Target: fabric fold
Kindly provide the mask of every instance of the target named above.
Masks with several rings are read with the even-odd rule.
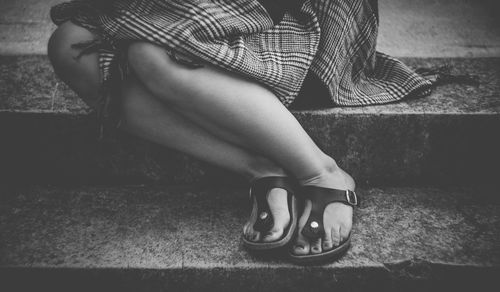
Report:
[[[345,0],[341,1],[317,0],[272,1],[266,0],[121,0],[112,1],[74,0],[53,6],[50,16],[57,25],[69,20],[94,32],[100,41],[93,49],[99,51],[99,62],[103,84],[107,84],[123,71],[123,52],[131,42],[140,41],[152,42],[165,48],[166,52],[177,54],[219,67],[255,80],[270,88],[285,106],[291,105],[300,90],[307,73],[313,73],[327,90],[332,105],[357,106],[393,102],[416,93],[420,96],[429,94],[432,82],[409,68],[397,59],[376,51],[378,23],[376,0]]]

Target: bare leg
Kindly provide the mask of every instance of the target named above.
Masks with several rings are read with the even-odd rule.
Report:
[[[172,110],[149,93],[134,77],[122,84],[122,97],[123,129],[149,140],[171,148],[179,150],[203,160],[241,174],[250,180],[261,177],[276,175],[285,175],[284,171],[274,163],[269,160],[223,140],[211,134]],[[90,105],[95,105],[98,97],[99,75],[97,64],[97,54],[84,55],[78,61],[73,58],[80,52],[69,48],[72,43],[91,39],[95,37],[89,31],[70,23],[65,23],[54,33],[49,43],[49,56],[58,75]],[[275,225],[270,235],[265,237],[264,241],[273,241],[279,238],[290,221],[286,200],[286,192],[281,189],[273,189],[269,195],[270,206],[275,220]],[[252,230],[253,222],[248,222],[245,226],[245,233],[250,239],[259,240],[260,234]]]
[[[129,53],[129,62],[140,80],[154,95],[170,104],[177,110],[191,119],[199,122],[200,126],[213,125],[231,133],[250,148],[262,153],[286,168],[299,179],[311,179],[329,168],[334,168],[334,161],[320,150],[310,138],[295,118],[271,92],[259,84],[210,66],[194,70],[190,69],[171,60],[162,48],[148,43],[137,43],[130,46]]]
[[[192,70],[172,61],[161,47],[146,43],[134,43],[129,48],[129,62],[140,80],[153,95],[172,105],[175,109],[209,131],[213,131],[214,127],[230,133],[239,140],[242,145],[246,145],[277,163],[297,178],[302,184],[341,189],[352,189],[354,184],[351,177],[344,172],[336,165],[335,161],[320,150],[310,138],[293,116],[269,90],[259,84],[210,66],[196,70]],[[328,206],[325,212],[325,229],[329,232],[323,239],[325,249],[329,249],[339,238],[347,237],[351,229],[352,207],[338,203],[333,203]],[[299,237],[297,243],[300,247],[295,250],[299,254],[312,252],[317,253],[322,252],[322,241],[314,242],[311,250],[310,243]]]
[[[219,139],[170,109],[159,100],[150,95],[137,81],[128,80],[124,84],[122,90],[122,111],[123,115],[122,127],[127,131],[149,140],[189,154],[199,159],[243,175],[249,180],[267,176],[285,176],[284,171],[278,166],[266,159],[234,145]],[[264,237],[263,241],[273,241],[279,239],[283,233],[284,228],[289,224],[290,216],[287,207],[287,193],[282,189],[272,189],[268,198],[271,210],[275,220],[275,225],[269,234]],[[258,241],[261,235],[253,229],[253,222],[247,222],[244,227],[244,233],[251,240]]]

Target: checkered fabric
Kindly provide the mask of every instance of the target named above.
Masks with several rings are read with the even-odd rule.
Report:
[[[307,73],[312,72],[328,89],[333,104],[347,106],[378,104],[399,100],[411,94],[425,95],[430,92],[431,82],[416,73],[399,61],[375,50],[378,29],[376,1],[364,0],[305,0],[293,9],[287,9],[277,23],[266,8],[265,0],[128,0],[109,1],[76,0],[53,6],[51,16],[56,25],[70,20],[93,31],[100,37],[99,48],[101,74],[103,81],[113,78],[113,67],[119,66],[118,56],[131,41],[145,41],[157,44],[165,48],[167,52],[202,61],[251,78],[268,86],[285,106],[289,106],[297,95]]]

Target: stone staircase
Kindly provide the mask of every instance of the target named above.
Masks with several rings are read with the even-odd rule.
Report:
[[[422,1],[421,7],[410,1],[380,1],[382,22],[381,48],[403,58],[404,62],[415,68],[448,65],[457,73],[477,75],[482,81],[480,86],[448,85],[440,87],[429,97],[381,106],[303,110],[293,112],[320,147],[335,157],[357,180],[364,205],[356,211],[351,250],[341,260],[327,265],[303,267],[290,264],[286,259],[286,252],[263,255],[249,253],[243,249],[239,236],[248,211],[247,191],[243,181],[231,174],[175,152],[124,134],[98,140],[97,126],[92,113],[66,86],[56,79],[43,51],[43,44],[53,27],[46,21],[47,6],[60,1],[0,0],[0,187],[0,291],[331,291],[335,289],[342,291],[493,291],[500,283],[500,150],[500,30],[491,16],[493,1],[478,4],[470,1]],[[421,49],[411,50],[413,38],[399,33],[395,26],[397,22],[416,31],[415,36],[425,40]],[[458,18],[466,20],[467,28],[460,31]],[[389,41],[395,38],[402,40],[397,47]],[[435,49],[436,44],[448,49],[448,53]],[[404,48],[406,37],[410,45]]]

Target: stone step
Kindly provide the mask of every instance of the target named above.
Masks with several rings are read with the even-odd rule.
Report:
[[[402,60],[414,67],[451,66],[455,73],[478,75],[483,83],[479,86],[449,85],[438,88],[430,97],[379,106],[299,110],[292,112],[322,149],[337,159],[340,165],[349,171],[360,185],[464,185],[497,184],[500,159],[500,58],[455,59],[407,59]],[[2,136],[0,146],[0,176],[5,183],[100,184],[143,183],[157,182],[167,184],[221,181],[241,181],[221,170],[214,168],[175,152],[123,135],[98,141],[98,128],[94,117],[80,100],[56,78],[45,56],[0,56],[0,132]]]
[[[379,2],[380,25],[378,43],[378,50],[395,56],[416,57],[483,57],[500,56],[500,9],[497,0],[472,1],[468,0],[450,0],[442,1],[430,0],[384,0]],[[0,0],[0,54],[45,54],[47,41],[51,33],[55,28],[49,18],[49,10],[51,6],[66,0]]]
[[[38,187],[2,188],[0,198],[0,282],[2,287],[13,287],[4,291],[212,291],[331,291],[336,288],[351,291],[475,291],[493,291],[500,283],[500,200],[497,192],[474,188],[437,189],[433,188],[370,188],[358,190],[363,199],[361,208],[356,210],[355,214],[351,249],[343,258],[330,264],[308,267],[293,265],[287,260],[285,251],[268,254],[252,254],[243,249],[239,236],[247,214],[248,196],[244,188],[212,187],[195,187],[123,186],[119,187]]]

